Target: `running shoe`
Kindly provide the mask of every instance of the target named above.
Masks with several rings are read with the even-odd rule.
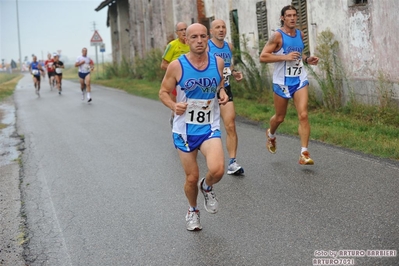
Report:
[[[186,226],[187,230],[192,231],[198,231],[202,229],[202,227],[200,223],[200,215],[199,210],[194,210],[196,211],[188,211],[185,218],[186,220]]]
[[[206,211],[213,214],[218,212],[218,200],[212,187],[211,190],[207,191],[202,188],[202,185],[205,179],[206,178],[202,178],[199,183],[199,188],[200,190],[204,196],[205,201],[204,202],[204,206]]]
[[[239,175],[244,173],[244,170],[236,161],[235,159],[234,162],[230,164],[229,163],[227,174],[232,175]]]
[[[276,153],[276,136],[275,138],[271,138],[269,137],[270,129],[268,129],[266,133],[267,139],[266,148],[267,146],[268,151],[273,154]]]
[[[308,151],[303,151],[305,152],[302,152],[299,158],[299,164],[304,165],[314,165],[314,161],[310,158],[310,155]]]
[[[92,98],[90,98],[89,97],[88,102],[91,102],[92,100]]]

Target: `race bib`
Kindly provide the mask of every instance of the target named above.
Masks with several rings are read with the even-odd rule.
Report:
[[[39,75],[39,70],[35,69],[33,69],[32,72],[33,75]]]
[[[62,72],[62,68],[56,68],[55,70],[57,74],[61,74]]]
[[[84,70],[88,72],[89,72],[91,68],[90,65],[91,64],[84,64],[83,67]]]
[[[231,71],[230,67],[225,67],[223,70],[224,83],[225,85],[229,85],[229,79],[231,75]]]
[[[285,76],[288,77],[296,77],[300,76],[303,70],[303,64],[302,60],[297,60],[293,61],[286,61],[286,67]]]
[[[204,125],[213,123],[213,109],[214,99],[202,100],[204,99],[188,99],[187,103],[188,103],[187,109],[186,111],[185,122],[189,124]]]

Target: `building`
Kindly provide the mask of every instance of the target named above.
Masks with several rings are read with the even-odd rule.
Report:
[[[399,25],[395,11],[399,6],[399,0],[333,0],[329,1],[321,0],[218,0],[105,0],[94,10],[98,11],[108,6],[108,14],[107,23],[111,31],[113,61],[119,63],[124,59],[132,59],[137,56],[143,57],[147,51],[156,48],[163,50],[167,43],[174,38],[174,27],[177,22],[183,21],[189,24],[196,22],[202,23],[208,27],[211,21],[216,18],[225,20],[227,25],[227,39],[238,49],[242,44],[238,36],[245,36],[250,54],[255,58],[259,56],[259,52],[274,30],[280,26],[280,12],[283,6],[293,4],[299,11],[299,18],[298,26],[305,34],[306,52],[312,54],[316,52],[318,34],[328,29],[333,33],[339,44],[339,54],[354,93],[365,102],[374,103],[378,97],[377,83],[380,73],[384,73],[384,79],[392,85],[391,98],[399,99],[399,79],[397,74],[399,70],[399,57],[394,56],[399,49]]]

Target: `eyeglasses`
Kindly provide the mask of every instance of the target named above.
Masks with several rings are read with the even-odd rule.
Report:
[[[187,28],[181,28],[183,29],[176,30],[181,32],[183,31],[186,31]]]

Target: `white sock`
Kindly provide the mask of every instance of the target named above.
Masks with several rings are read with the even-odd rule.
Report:
[[[275,134],[271,134],[269,130],[268,134],[269,138],[273,138],[271,139],[275,138]]]
[[[90,99],[91,97],[90,96],[90,92],[87,92],[87,98]]]
[[[306,147],[301,147],[301,154],[306,151],[308,151],[308,148]]]
[[[190,206],[189,209],[189,211],[193,212],[194,211],[198,210],[197,206],[194,207]]]
[[[207,191],[209,191],[213,188],[211,187],[206,184],[206,180],[204,178],[204,181],[202,185],[202,188]]]

